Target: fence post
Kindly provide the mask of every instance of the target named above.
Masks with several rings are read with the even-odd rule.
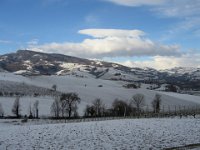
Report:
[[[186,113],[185,106],[183,106],[184,108],[184,114],[185,112]],[[186,114],[185,114],[185,115],[186,115]]]
[[[196,104],[196,107],[195,112],[198,113],[198,109]]]
[[[149,116],[149,106],[147,104],[146,111],[147,116]]]
[[[175,106],[175,117],[177,115],[176,104]]]
[[[165,115],[165,106],[163,104],[163,118]]]
[[[168,105],[168,106],[169,116],[171,112],[170,109],[170,105]]]

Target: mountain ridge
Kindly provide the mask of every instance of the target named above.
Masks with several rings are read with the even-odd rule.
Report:
[[[137,82],[144,82],[160,84],[166,83],[169,84],[174,84],[180,86],[184,88],[189,88],[194,87],[200,90],[200,68],[190,68],[178,67],[170,69],[160,71],[152,68],[138,68],[140,67],[133,68],[125,66],[115,63],[96,60],[92,60],[60,54],[52,53],[46,53],[38,52],[27,50],[18,50],[17,52],[8,54],[0,55],[0,71],[5,71],[14,73],[20,75],[30,75],[28,76],[37,75],[74,75],[80,77],[89,77],[100,78],[108,80],[120,80],[132,82],[132,81]]]

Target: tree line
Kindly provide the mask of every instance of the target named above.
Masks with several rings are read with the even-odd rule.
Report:
[[[140,115],[143,110],[143,108],[145,105],[145,96],[142,94],[136,94],[132,96],[132,98],[128,101],[121,100],[119,99],[115,99],[112,104],[111,107],[106,106],[102,99],[98,98],[92,101],[91,105],[86,105],[86,107],[84,111],[84,117],[95,117],[116,116],[125,116]],[[57,118],[74,118],[79,117],[79,115],[77,111],[78,107],[78,103],[79,104],[81,100],[78,95],[77,93],[65,93],[67,94],[63,94],[59,97],[55,97],[55,98],[51,106],[51,111],[52,117]],[[153,110],[154,113],[159,113],[161,108],[161,95],[158,94],[157,93],[151,103]]]
[[[101,98],[97,98],[92,101],[91,104],[86,105],[85,109],[84,110],[84,116],[82,116],[86,118],[93,117],[117,117],[136,116],[138,117],[142,115],[146,112],[150,112],[148,106],[149,105],[145,105],[145,96],[142,94],[138,93],[138,94],[133,95],[130,100],[126,100],[126,101],[120,99],[116,99],[112,102],[111,106],[107,106]],[[59,96],[55,96],[50,108],[51,117],[57,119],[67,119],[76,118],[80,117],[78,113],[78,105],[81,101],[81,99],[77,93],[72,92],[70,93],[64,93]],[[157,114],[161,113],[162,96],[159,94],[155,94],[155,95],[151,102],[151,114]],[[28,115],[25,115],[25,118],[39,118],[39,102],[37,99],[32,106],[30,104],[29,110],[30,110]],[[18,96],[17,96],[13,104],[12,110],[12,114],[13,112],[15,118],[22,118],[21,111],[20,97]],[[0,102],[0,118],[4,116],[4,111],[2,106]],[[164,112],[164,107],[163,110]]]
[[[21,97],[17,96],[14,102],[11,110],[14,116],[11,117],[14,118],[19,118],[23,117],[32,119],[33,118],[39,118],[39,102],[37,99],[34,103],[32,107],[30,104],[29,111],[29,115],[27,116],[28,115],[22,116],[21,113],[22,109],[21,108],[20,98]],[[3,119],[4,115],[4,110],[1,103],[0,104],[0,117],[2,117]]]

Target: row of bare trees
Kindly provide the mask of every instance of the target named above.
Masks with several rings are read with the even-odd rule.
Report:
[[[111,108],[107,108],[107,107],[100,98],[95,99],[92,103],[91,105],[87,105],[84,112],[84,116],[87,117],[93,117],[114,116],[124,116],[139,115],[141,112],[145,103],[145,96],[142,94],[135,94],[131,99],[130,101],[124,101],[119,99],[115,99],[112,104]],[[78,95],[77,93],[64,93],[59,97],[55,97],[55,98],[51,106],[51,114],[56,118],[71,118],[78,117],[78,111],[77,113],[78,106],[77,106],[80,102],[81,100]],[[152,101],[152,105],[154,112],[155,113],[159,113],[161,104],[161,95],[157,94],[156,93],[154,100]]]
[[[93,117],[112,116],[125,116],[140,115],[143,110],[143,108],[145,105],[145,96],[142,94],[136,94],[132,96],[132,98],[128,101],[121,100],[119,99],[115,99],[112,104],[111,108],[106,108],[106,106],[100,98],[94,100],[91,105],[87,105],[85,109],[85,117]],[[151,104],[153,109],[154,114],[155,113],[159,113],[161,108],[161,95],[157,94],[156,94]]]
[[[126,101],[118,99],[114,100],[111,106],[106,106],[102,99],[98,98],[94,100],[91,104],[86,106],[84,113],[85,118],[86,117],[97,117],[118,116],[139,116],[145,112],[149,112],[148,105],[145,105],[145,96],[142,94],[134,94],[131,99]],[[55,97],[55,98],[50,108],[51,109],[51,113],[54,118],[75,118],[79,116],[78,111],[78,105],[81,101],[81,100],[77,93],[64,93],[59,96]],[[151,103],[152,109],[151,108],[151,113],[155,114],[159,114],[161,112],[163,113],[164,109],[164,105],[162,111],[161,110],[162,97],[158,94],[156,94]],[[21,116],[21,110],[20,97],[16,97],[16,98],[13,104],[12,111],[16,118],[20,118]],[[39,118],[39,102],[37,99],[32,106],[30,104],[30,112],[28,117],[31,118]],[[2,106],[0,102],[0,117],[4,117],[4,111]],[[176,106],[175,109],[176,111]]]
[[[14,114],[16,118],[21,118],[21,109],[22,111],[21,107],[20,98],[21,97],[17,96],[13,104],[12,111],[13,115]],[[30,104],[30,109],[29,116],[27,117],[32,118],[39,118],[39,102],[40,101],[36,100],[33,105],[33,106],[32,108]],[[0,102],[0,117],[4,117],[4,110]]]

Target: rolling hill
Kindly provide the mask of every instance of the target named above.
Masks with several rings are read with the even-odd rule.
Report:
[[[115,98],[127,101],[131,99],[134,94],[140,93],[145,95],[145,107],[151,107],[151,102],[157,92],[162,96],[162,104],[165,109],[169,107],[174,110],[175,106],[179,107],[195,107],[200,105],[200,96],[194,96],[186,94],[167,92],[163,91],[166,87],[163,85],[173,84],[180,87],[180,92],[184,93],[184,87],[187,88],[191,87],[197,91],[199,88],[199,68],[188,69],[180,68],[175,68],[171,70],[159,71],[149,68],[131,68],[114,63],[84,59],[68,56],[57,54],[48,54],[24,50],[20,50],[15,53],[8,54],[0,56],[0,66],[1,70],[0,74],[0,102],[3,106],[7,115],[12,115],[11,110],[15,97],[16,93],[24,94],[21,100],[23,109],[21,114],[27,114],[29,111],[29,105],[32,105],[35,100],[40,100],[40,111],[41,115],[50,115],[50,107],[53,101],[52,92],[52,85],[57,85],[57,94],[65,92],[77,92],[82,100],[79,106],[79,114],[83,114],[86,105],[91,104],[94,99],[101,98],[108,108],[110,107]],[[137,85],[140,84],[137,88],[125,88],[124,85],[133,84]],[[4,96],[1,93],[5,93],[5,91],[13,94]]]

